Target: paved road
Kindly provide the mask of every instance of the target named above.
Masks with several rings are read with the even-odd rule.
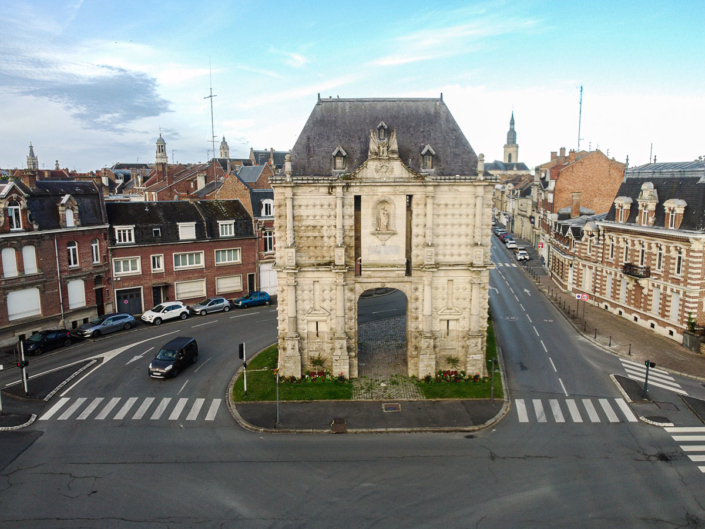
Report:
[[[235,355],[236,342],[245,339],[251,351],[276,339],[276,321],[268,309],[214,315],[138,331],[78,348],[66,358],[86,357],[152,338],[121,353],[65,394],[70,400],[52,416],[17,434],[0,434],[3,468],[0,472],[0,527],[67,527],[320,526],[597,527],[695,527],[705,522],[701,501],[705,476],[680,448],[672,432],[631,420],[607,374],[626,371],[620,360],[579,339],[548,302],[540,297],[503,247],[493,247],[493,260],[504,265],[491,273],[491,302],[507,365],[513,411],[493,429],[471,435],[454,434],[341,436],[261,435],[240,430],[221,407],[212,421],[206,415],[239,363]],[[156,336],[175,330],[196,336],[203,350],[200,362],[173,381],[148,380],[145,373],[152,347],[169,338]],[[103,420],[96,417],[113,398],[121,398]],[[78,419],[97,397],[105,399],[84,419]],[[699,388],[680,379],[673,379],[695,397]],[[664,389],[657,398],[677,402],[678,394]],[[164,398],[171,398],[160,418],[151,418]],[[154,398],[140,419],[135,417],[148,398]],[[87,399],[62,420],[79,397]],[[114,418],[134,398],[123,418]],[[188,399],[173,420],[180,399]],[[198,397],[204,399],[197,413],[193,412]],[[685,412],[682,421],[694,420]]]

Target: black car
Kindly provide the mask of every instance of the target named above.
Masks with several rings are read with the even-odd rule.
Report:
[[[69,331],[61,328],[56,330],[46,330],[37,332],[33,334],[27,339],[23,341],[24,352],[28,355],[40,355],[47,351],[60,347],[71,345],[73,341]]]
[[[195,338],[185,337],[177,337],[172,340],[162,347],[159,352],[155,355],[155,359],[149,364],[148,371],[150,377],[159,378],[176,377],[181,370],[191,364],[196,363],[198,356],[198,346]]]

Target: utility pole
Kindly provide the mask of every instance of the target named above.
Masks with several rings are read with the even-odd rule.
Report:
[[[581,131],[581,127],[582,107],[583,89],[583,85],[581,85],[580,88],[579,114],[579,123],[578,136],[577,149],[578,153],[580,151]]]
[[[247,383],[246,372],[247,374],[246,368],[247,370],[246,350],[245,343],[239,343],[239,357],[243,360],[244,376],[244,395],[247,396]]]
[[[214,128],[213,105],[213,98],[218,96],[217,95],[213,95],[212,90],[212,78],[211,61],[209,55],[209,69],[210,91],[210,95],[203,98],[206,99],[210,99],[211,113],[212,131],[212,135],[211,140],[213,148],[212,152],[215,153],[215,141]]]

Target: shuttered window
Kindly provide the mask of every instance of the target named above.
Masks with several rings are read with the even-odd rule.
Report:
[[[225,293],[242,291],[242,278],[241,274],[236,276],[232,276],[222,277],[216,278],[216,293],[219,294],[225,294]]]
[[[24,246],[22,249],[24,268],[25,274],[34,274],[38,272],[37,262],[36,257],[36,250],[34,246]]]
[[[204,298],[206,295],[206,291],[205,278],[200,280],[179,282],[175,283],[175,298],[178,300],[183,299]]]
[[[14,277],[18,276],[17,262],[16,257],[16,252],[14,248],[4,248],[2,251],[3,276],[7,278]]]
[[[72,309],[86,306],[85,291],[85,286],[83,280],[74,280],[68,282],[68,286],[69,308]]]
[[[38,288],[32,288],[16,291],[12,291],[7,294],[7,300],[8,316],[10,321],[37,315],[41,315],[40,293]]]

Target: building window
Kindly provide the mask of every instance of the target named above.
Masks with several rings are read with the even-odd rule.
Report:
[[[203,252],[193,252],[187,253],[174,254],[174,269],[194,268],[203,267]]]
[[[234,222],[219,222],[220,237],[230,237],[234,236]]]
[[[660,246],[658,246],[657,256],[656,263],[656,267],[658,270],[662,270],[663,258],[663,248]]]
[[[93,239],[91,243],[93,263],[96,264],[100,263],[100,248],[98,239]]]
[[[643,244],[642,244],[640,249],[639,258],[639,266],[645,266],[645,248]]]
[[[622,207],[619,208],[618,222],[620,222],[620,223],[624,222],[624,211]]]
[[[21,209],[19,203],[16,201],[11,201],[8,206],[8,213],[10,225],[10,230],[17,230],[22,229]]]
[[[28,289],[12,291],[8,292],[6,300],[7,302],[8,319],[11,321],[41,314],[41,303],[40,292],[38,288],[28,288]]]
[[[423,168],[426,169],[432,169],[433,167],[433,156],[429,154],[427,154],[423,156]]]
[[[641,220],[641,224],[645,226],[647,225],[648,215],[648,211],[647,209],[643,209],[642,211]]]
[[[152,272],[163,272],[164,270],[163,259],[163,255],[152,255],[151,258],[151,268]]]
[[[274,233],[271,231],[265,231],[264,234],[264,251],[267,252],[273,252],[274,250]]]
[[[344,156],[340,155],[339,155],[335,157],[335,169],[338,170],[343,170],[345,166],[344,163]]]
[[[668,228],[673,229],[675,228],[676,218],[676,214],[675,209],[671,209],[668,213]]]
[[[113,261],[114,275],[140,274],[140,261],[139,257],[131,257],[133,258],[115,259]]]
[[[625,241],[624,251],[623,258],[623,263],[627,263],[629,259],[629,245],[628,241]]]
[[[2,251],[3,276],[7,278],[13,277],[17,277],[19,275],[18,272],[16,256],[16,252],[14,248],[4,248]]]
[[[83,280],[73,280],[68,282],[67,286],[69,302],[69,309],[73,309],[82,307],[86,306],[85,287]]]
[[[68,258],[68,263],[69,267],[75,267],[79,266],[78,249],[77,242],[72,241],[67,244]]]
[[[262,215],[262,216],[267,217],[272,217],[273,215],[273,201],[271,200],[265,200],[261,203],[263,204]]]
[[[677,252],[676,257],[675,274],[677,275],[681,275],[682,273],[682,269],[683,259],[682,250],[678,249]]]
[[[609,258],[610,260],[614,259],[615,248],[615,244],[613,239],[610,239],[610,243]]]
[[[115,227],[116,242],[119,244],[126,244],[134,242],[134,227],[119,227]]]
[[[216,265],[225,264],[235,264],[241,262],[240,249],[236,249],[216,250],[215,255]]]
[[[237,292],[242,291],[243,287],[242,282],[242,275],[236,275],[238,276],[220,277],[216,278],[216,294],[223,294],[233,292]]]
[[[193,299],[204,298],[206,294],[206,283],[205,279],[200,279],[191,281],[177,282],[174,284],[175,288],[175,299],[179,300],[184,299]]]
[[[66,221],[66,226],[69,227],[73,227],[75,226],[74,217],[74,213],[72,209],[67,208],[65,211]]]
[[[34,246],[24,246],[22,249],[24,268],[25,274],[33,274],[38,273],[38,269],[36,255],[36,250]]]
[[[192,223],[178,223],[179,231],[179,236],[180,240],[185,240],[196,239],[196,222]]]
[[[160,238],[161,236],[161,231],[159,227],[152,229],[154,238]]]

